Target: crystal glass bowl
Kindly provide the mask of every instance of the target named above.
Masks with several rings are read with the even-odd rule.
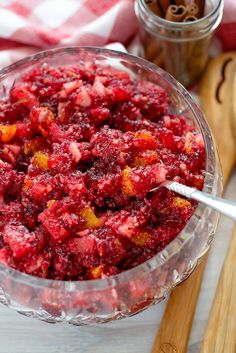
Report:
[[[134,268],[114,276],[104,279],[81,281],[70,281],[48,280],[30,276],[0,264],[0,301],[5,305],[24,315],[37,318],[52,323],[63,321],[77,325],[106,322],[131,316],[165,298],[172,288],[188,277],[210,245],[218,222],[218,213],[200,204],[183,230],[165,249],[149,260]],[[130,72],[132,78],[141,77],[159,85],[167,91],[172,101],[172,107],[173,113],[184,114],[196,127],[202,134],[204,139],[207,157],[206,173],[204,187],[204,191],[216,195],[221,193],[221,172],[216,150],[211,132],[202,113],[186,90],[174,79],[167,73],[145,60],[126,54],[105,49],[86,47],[74,47],[49,50],[27,58],[5,68],[0,71],[0,97],[4,99],[17,78],[31,69],[46,63],[54,66],[74,64],[82,60],[87,61],[94,60]]]

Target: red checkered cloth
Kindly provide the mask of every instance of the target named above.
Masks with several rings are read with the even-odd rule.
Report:
[[[61,46],[82,45],[88,45],[103,46],[113,42],[119,42],[127,46],[137,32],[137,23],[134,12],[134,0],[0,0],[0,67],[5,66],[23,57],[34,53],[42,49]],[[236,0],[225,0],[225,4],[224,17],[221,25],[217,31],[217,34],[221,41],[224,50],[236,49]],[[124,48],[115,46],[117,50]]]
[[[218,28],[216,33],[222,44],[223,50],[236,50],[236,0],[225,0],[225,2],[223,20],[221,24]]]
[[[112,42],[119,42],[127,45],[137,31],[137,23],[134,12],[134,5],[133,0],[13,0],[0,0],[0,67],[4,66],[25,56],[34,53],[39,50],[52,47],[78,45],[88,45],[103,46]]]

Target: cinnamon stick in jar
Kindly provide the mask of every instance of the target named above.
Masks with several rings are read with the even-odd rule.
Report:
[[[145,2],[150,10],[156,15],[160,17],[163,17],[164,14],[161,9],[159,5],[157,0],[145,0]]]
[[[189,6],[193,4],[196,4],[196,0],[184,0],[184,4],[185,6]]]
[[[172,1],[170,0],[155,0],[158,2],[159,6],[164,14],[164,17],[167,11],[169,6],[172,5]]]
[[[175,0],[175,5],[180,6],[178,5],[182,5],[186,6],[185,2],[183,1],[185,0]]]
[[[174,5],[170,5],[167,10],[165,17],[165,19],[170,21],[177,22],[181,22],[184,18],[187,13],[187,10],[185,6],[181,5],[178,6]]]
[[[195,0],[196,5],[197,5],[199,10],[198,17],[201,18],[204,16],[205,2],[205,0]]]
[[[156,59],[162,56],[162,49],[160,43],[159,43],[155,40],[150,40],[149,43],[145,49],[145,55],[146,59],[153,62],[157,60],[159,62],[159,58],[158,60]]]
[[[188,15],[184,18],[183,22],[193,22],[197,20],[198,18],[196,16],[192,15]]]
[[[188,16],[195,16],[199,18],[199,9],[196,3],[192,3],[194,4],[189,5],[186,7],[186,11]]]

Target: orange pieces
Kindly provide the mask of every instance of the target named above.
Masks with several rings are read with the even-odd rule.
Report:
[[[56,201],[57,200],[52,199],[48,201],[47,204],[47,208],[51,208]]]
[[[132,173],[132,169],[130,167],[126,166],[122,172],[122,182],[121,180],[122,185],[122,189],[123,193],[130,196],[135,195],[134,190],[133,184],[131,178]]]
[[[147,244],[150,240],[151,236],[150,233],[149,233],[145,231],[141,231],[141,232],[133,237],[132,238],[132,242],[136,245],[142,247],[148,246],[147,245]]]
[[[191,206],[191,203],[187,200],[180,197],[174,197],[173,200],[173,204],[174,206],[182,208],[185,207]]]
[[[89,270],[89,278],[92,279],[98,279],[102,277],[104,268],[104,265],[99,265],[99,266],[92,268]]]
[[[137,131],[134,136],[137,138],[143,139],[144,140],[148,140],[148,141],[150,140],[155,142],[155,137],[148,131]]]
[[[101,226],[101,222],[100,220],[95,214],[92,208],[90,207],[86,207],[80,212],[80,216],[85,220],[85,226],[86,228],[90,228],[94,229],[99,227]]]
[[[13,139],[16,133],[16,125],[0,125],[0,131],[1,135],[0,138],[1,142],[5,143],[8,142]]]
[[[39,137],[37,137],[34,139],[24,143],[23,148],[24,154],[27,155],[33,154],[39,150],[43,144],[44,141],[43,138]]]
[[[47,154],[42,152],[36,152],[33,157],[33,161],[32,162],[34,166],[36,166],[42,170],[46,170],[48,167],[48,160],[49,158]]]
[[[139,155],[134,158],[133,165],[136,167],[149,165],[153,163],[158,161],[158,153],[156,151],[150,150],[148,150]]]

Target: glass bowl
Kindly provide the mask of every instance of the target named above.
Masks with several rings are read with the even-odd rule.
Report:
[[[193,215],[181,233],[163,250],[149,260],[134,268],[111,277],[103,279],[82,281],[63,281],[42,279],[25,274],[0,264],[0,301],[5,305],[24,315],[37,318],[50,323],[65,321],[71,324],[80,325],[95,323],[102,323],[131,316],[150,306],[163,300],[168,294],[170,290],[189,276],[203,255],[207,251],[212,240],[218,221],[218,213],[205,206],[199,204]],[[73,47],[45,51],[22,60],[0,71],[0,98],[7,96],[10,88],[18,78],[29,70],[47,63],[53,66],[69,64],[74,64],[81,60],[87,61],[94,60],[129,72],[132,78],[141,77],[162,87],[167,91],[172,101],[171,109],[175,113],[184,114],[196,127],[203,135],[206,151],[207,159],[204,191],[216,195],[220,194],[222,186],[221,171],[214,141],[210,130],[202,113],[186,90],[171,76],[156,66],[140,58],[118,52],[105,49],[88,47]]]

